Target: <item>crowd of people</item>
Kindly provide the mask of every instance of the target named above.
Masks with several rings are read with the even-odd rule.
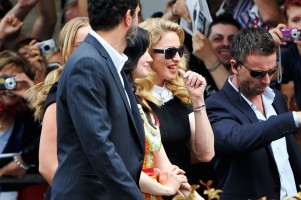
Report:
[[[301,190],[301,87],[301,0],[231,0],[199,1],[207,5],[212,19],[205,32],[198,30],[189,33],[183,26],[183,21],[191,27],[194,22],[187,3],[193,0],[167,0],[164,11],[156,13],[144,20],[141,13],[144,4],[137,0],[62,0],[61,26],[57,40],[54,33],[58,17],[55,1],[19,0],[14,4],[8,0],[0,3],[0,200],[85,199],[125,199],[166,200],[178,195],[198,200],[206,199],[203,185],[194,191],[192,185],[200,185],[200,181],[214,181],[211,186],[222,191],[219,195],[222,200],[266,199],[280,199],[297,195]],[[22,32],[24,20],[34,8],[37,14],[30,33]]]

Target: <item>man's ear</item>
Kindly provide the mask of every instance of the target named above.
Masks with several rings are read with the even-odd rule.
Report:
[[[234,75],[238,74],[238,69],[237,71],[238,65],[238,64],[236,60],[232,59],[230,61],[231,69]]]
[[[128,9],[125,15],[125,19],[124,17],[125,21],[125,25],[129,27],[131,26],[133,18],[132,16],[132,12],[129,8],[129,11]]]

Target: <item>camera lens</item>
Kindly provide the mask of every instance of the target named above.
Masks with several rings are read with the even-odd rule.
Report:
[[[16,88],[16,82],[14,78],[12,77],[8,77],[10,78],[6,78],[4,84],[6,89],[8,90],[12,90]]]
[[[295,40],[299,38],[300,33],[298,29],[292,29],[291,32],[291,37]]]
[[[49,45],[45,45],[44,47],[44,51],[49,51],[50,50],[50,46]]]

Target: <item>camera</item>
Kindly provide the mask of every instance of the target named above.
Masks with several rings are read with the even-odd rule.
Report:
[[[301,34],[299,29],[295,28],[283,28],[279,30],[282,32],[283,38],[280,40],[283,42],[292,42],[296,40],[297,40],[301,41]]]
[[[0,75],[0,90],[12,90],[16,89],[17,84],[15,79],[14,76],[8,75]]]
[[[46,55],[48,54],[57,52],[57,49],[54,39],[50,39],[48,40],[47,40],[40,42],[37,43],[37,46],[40,48],[41,52],[42,55]]]

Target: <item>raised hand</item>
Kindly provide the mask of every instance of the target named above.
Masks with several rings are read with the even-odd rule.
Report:
[[[212,66],[216,61],[218,59],[212,47],[211,43],[207,37],[205,35],[198,31],[195,31],[192,37],[192,41],[193,53],[196,57],[202,60],[206,66]]]
[[[184,83],[189,94],[191,100],[193,104],[198,101],[204,101],[204,91],[207,84],[207,83],[204,77],[199,74],[195,72],[191,71],[184,72],[183,70],[179,69],[179,72],[182,77],[183,77]]]
[[[191,21],[189,11],[186,4],[186,0],[177,0],[174,4],[172,8],[173,10],[173,14],[181,17],[186,21],[189,23],[191,23]]]
[[[27,100],[28,99],[26,91],[33,86],[34,86],[34,82],[24,73],[20,73],[16,75],[15,78],[17,84],[17,88],[15,90],[11,90],[10,92],[16,95],[20,96],[25,99]]]
[[[18,19],[18,18],[13,15],[6,15],[0,22],[0,37],[1,39],[5,39],[8,36],[14,33],[15,33],[20,30],[23,24],[23,22]]]
[[[282,28],[286,27],[286,25],[284,24],[278,24],[278,26],[277,27],[270,30],[269,31],[270,34],[272,35],[273,39],[277,45],[283,44],[284,46],[286,43],[287,42],[282,42],[281,39],[283,36],[281,31],[279,30]]]
[[[31,64],[35,72],[35,82],[37,83],[43,81],[46,75],[46,63],[45,59],[41,54],[39,47],[36,44],[36,40],[32,40],[29,44],[29,61]]]

